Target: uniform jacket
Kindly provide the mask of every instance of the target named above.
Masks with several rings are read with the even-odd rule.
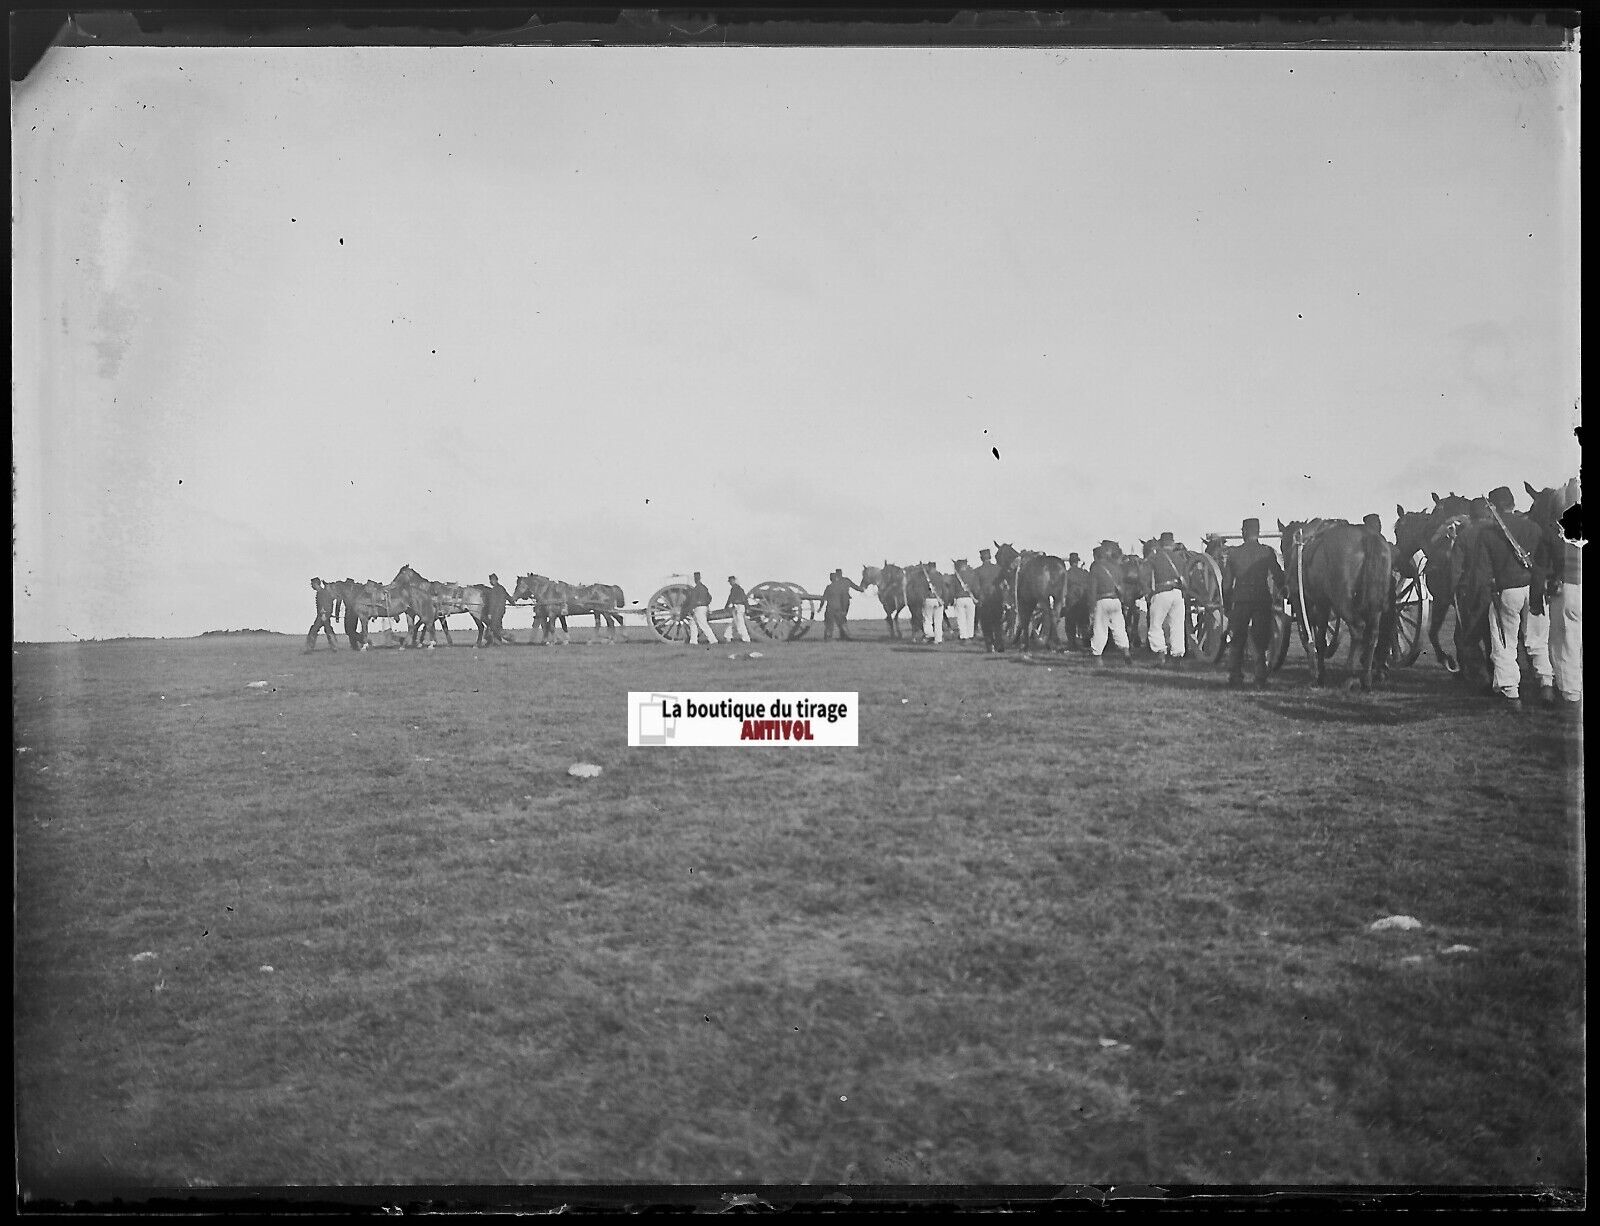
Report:
[[[744,606],[748,604],[747,594],[741,585],[736,583],[731,585],[725,608],[730,608],[736,606]]]
[[[1176,589],[1182,586],[1182,578],[1175,558],[1164,549],[1158,549],[1151,557],[1151,575],[1152,591],[1157,592]]]
[[[712,602],[711,593],[704,583],[700,582],[694,585],[689,602],[690,608],[709,607]]]
[[[1120,572],[1117,564],[1101,559],[1095,561],[1089,569],[1091,588],[1091,599],[1096,601],[1109,598],[1122,599],[1119,584]]]
[[[1223,570],[1223,586],[1229,607],[1240,604],[1270,604],[1284,584],[1284,575],[1275,551],[1262,542],[1241,542],[1228,551]]]

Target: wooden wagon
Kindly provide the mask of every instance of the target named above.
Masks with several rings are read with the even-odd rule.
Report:
[[[805,636],[821,615],[824,597],[807,592],[802,585],[786,581],[764,581],[749,589],[746,613],[748,626],[768,639],[779,641],[797,640]],[[643,609],[647,625],[661,642],[683,643],[688,641],[692,617],[687,603],[693,589],[693,581],[675,577],[651,595]],[[713,623],[725,623],[732,619],[732,609],[711,609],[708,619]]]

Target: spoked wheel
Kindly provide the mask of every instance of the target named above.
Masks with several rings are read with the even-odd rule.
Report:
[[[1227,625],[1223,602],[1221,572],[1216,560],[1206,553],[1191,553],[1184,574],[1188,627],[1189,651],[1211,663],[1218,663],[1225,653]]]
[[[654,634],[662,642],[680,644],[689,642],[692,617],[688,604],[693,589],[688,585],[672,584],[660,589],[651,596],[645,607],[647,623]]]
[[[1267,655],[1267,663],[1270,671],[1275,673],[1280,670],[1285,662],[1291,640],[1294,634],[1291,617],[1288,613],[1280,610],[1274,614],[1272,632]]]
[[[1393,635],[1389,647],[1389,664],[1394,667],[1409,667],[1417,663],[1424,646],[1426,629],[1431,613],[1431,598],[1425,580],[1425,557],[1419,555],[1417,561],[1417,573],[1415,577],[1395,574],[1394,619]]]
[[[778,580],[758,583],[749,592],[748,616],[751,623],[769,639],[784,641],[800,637],[810,625],[804,620],[801,604],[792,585]]]
[[[786,582],[781,585],[788,588],[794,600],[794,617],[791,623],[792,627],[790,639],[798,639],[804,637],[822,612],[822,602],[812,597],[801,584]]]

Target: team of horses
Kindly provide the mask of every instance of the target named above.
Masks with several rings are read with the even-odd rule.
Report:
[[[1320,686],[1342,635],[1348,636],[1350,686],[1368,690],[1388,671],[1388,650],[1396,640],[1396,577],[1425,582],[1432,602],[1426,634],[1443,667],[1476,680],[1487,678],[1492,584],[1483,564],[1481,534],[1496,527],[1471,518],[1474,499],[1454,493],[1434,496],[1432,508],[1410,512],[1397,504],[1393,543],[1362,525],[1331,517],[1278,523],[1288,611]],[[933,564],[863,566],[859,588],[876,587],[890,638],[902,638],[897,616],[909,610],[913,643],[924,642],[923,602],[931,593],[947,608],[963,592],[976,597],[978,631],[990,650],[1086,645],[1091,601],[1088,572],[1056,556],[995,541],[994,562],[976,568],[956,558],[948,575]],[[1523,483],[1532,503],[1528,511],[1504,514],[1506,522],[1533,521],[1540,535],[1533,585],[1542,592],[1549,562],[1563,543],[1561,519],[1580,499],[1575,477],[1561,487],[1538,489]],[[1139,554],[1110,559],[1131,638],[1142,641],[1141,608],[1153,589],[1152,570],[1158,539],[1142,540]],[[1204,555],[1178,544],[1172,556],[1192,595],[1198,570],[1209,565]],[[1220,538],[1210,538],[1206,551],[1221,569],[1228,551]],[[1454,654],[1440,640],[1450,613],[1455,612]]]
[[[437,629],[443,629],[447,644],[453,645],[448,617],[467,613],[476,628],[475,647],[506,641],[490,614],[494,593],[490,585],[464,585],[428,580],[408,564],[401,567],[391,582],[343,580],[330,584],[334,595],[334,618],[342,618],[351,648],[365,650],[370,646],[369,626],[372,619],[406,620],[407,628],[401,646],[432,648],[437,642]],[[558,623],[561,642],[570,642],[567,624],[568,615],[593,613],[597,638],[603,619],[610,643],[627,638],[622,629],[623,590],[615,585],[574,585],[533,574],[520,576],[511,601],[532,603],[536,627],[542,631],[540,642],[549,642]]]

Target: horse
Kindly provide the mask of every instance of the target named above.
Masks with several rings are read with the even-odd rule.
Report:
[[[1472,499],[1452,492],[1442,498],[1433,492],[1433,507],[1427,510],[1407,511],[1397,502],[1396,509],[1394,560],[1396,570],[1404,577],[1413,579],[1418,575],[1417,554],[1425,556],[1423,575],[1432,603],[1427,635],[1433,652],[1447,671],[1460,672],[1457,658],[1443,648],[1440,637],[1445,619],[1453,608],[1457,610],[1456,643],[1458,653],[1463,643],[1475,644],[1481,637],[1486,644],[1487,626],[1478,627],[1462,620],[1456,594],[1460,555],[1456,548],[1456,535],[1468,519]]]
[[[1524,486],[1532,501],[1528,514],[1550,537],[1553,544],[1558,546],[1564,544],[1566,539],[1563,522],[1566,513],[1580,502],[1580,485],[1578,477],[1572,477],[1562,487],[1549,487],[1538,491],[1529,483],[1525,481]],[[1570,533],[1575,538],[1580,534],[1575,530]]]
[[[403,612],[411,622],[407,637],[414,646],[425,646],[429,649],[436,647],[437,636],[433,625],[439,617],[434,607],[431,584],[407,564],[402,566],[394,578],[386,587],[386,604]],[[420,642],[425,634],[428,640],[426,644]]]
[[[448,645],[454,646],[447,618],[452,615],[466,613],[473,619],[476,629],[475,648],[491,642],[487,612],[489,589],[482,585],[463,585],[427,580],[408,565],[402,568],[395,581],[413,588],[421,585],[426,587],[432,602],[432,622],[424,625],[420,610],[415,610],[416,618],[409,629],[413,646],[418,646],[425,628],[431,635],[433,623],[443,628]]]
[[[588,613],[594,616],[594,627],[590,642],[601,641],[599,635],[603,618],[607,630],[606,643],[626,641],[621,610],[625,605],[624,591],[619,585],[605,584],[575,585],[553,580],[538,574],[520,575],[513,593],[513,601],[532,600],[542,630],[541,641],[548,642],[555,622],[560,621],[562,642],[570,642],[566,619],[568,615]]]
[[[863,565],[861,581],[858,586],[863,590],[870,586],[876,586],[880,603],[884,610],[886,623],[891,639],[902,638],[897,621],[899,613],[907,608],[904,568],[886,562],[880,567]],[[920,614],[913,611],[912,620],[914,629],[920,618]]]
[[[911,615],[913,633],[911,641],[915,644],[934,641],[923,631],[923,604],[930,596],[940,602],[940,617],[943,618],[944,607],[949,601],[950,578],[942,573],[933,562],[925,562],[903,568],[904,596],[906,606]]]
[[[1060,650],[1056,624],[1065,607],[1067,566],[1064,560],[1053,555],[1019,552],[1010,544],[995,542],[997,566],[1008,579],[1017,609],[1017,626],[1014,643],[1019,650],[1025,649],[1033,640],[1035,613],[1042,611],[1045,619],[1046,645],[1051,650]]]
[[[352,649],[365,650],[370,646],[368,628],[371,617],[389,618],[401,616],[404,612],[403,604],[396,600],[392,607],[388,589],[380,581],[370,580],[363,583],[348,579],[339,584],[338,597],[342,605],[345,630]]]
[[[1386,538],[1343,520],[1279,521],[1283,552],[1283,565],[1304,648],[1314,661],[1317,685],[1324,684],[1329,619],[1337,615],[1350,630],[1349,689],[1371,690],[1375,672],[1380,678],[1387,670],[1387,651],[1394,616],[1393,551]]]

